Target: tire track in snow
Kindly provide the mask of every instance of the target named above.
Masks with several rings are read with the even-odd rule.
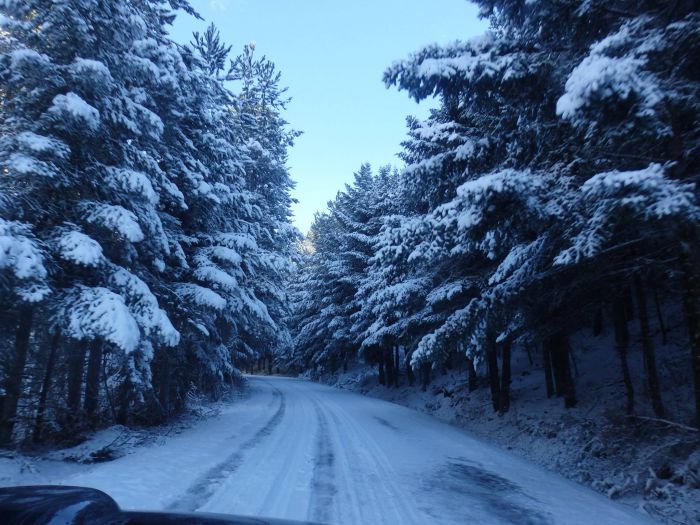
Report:
[[[335,497],[338,491],[335,481],[335,465],[336,459],[330,437],[328,421],[317,402],[312,399],[316,413],[318,424],[318,431],[316,439],[316,448],[313,473],[311,483],[311,498],[309,512],[309,520],[323,522],[329,522],[332,517],[332,508]]]
[[[362,489],[355,487],[350,488],[363,490],[364,494],[357,495],[364,501],[361,509],[363,521],[367,523],[383,524],[387,525],[397,523],[404,525],[417,525],[424,522],[420,520],[410,502],[411,495],[404,490],[396,481],[397,477],[392,465],[379,445],[367,431],[339,405],[328,403],[334,408],[332,416],[336,423],[338,429],[342,429],[340,436],[345,442],[343,450],[347,450],[350,464],[361,472],[364,479],[361,483]],[[362,443],[362,448],[352,445]]]
[[[396,481],[396,474],[381,448],[353,417],[347,413],[342,405],[320,396],[312,395],[314,401],[332,422],[329,428],[331,441],[335,442],[338,453],[335,458],[341,471],[339,496],[349,500],[336,511],[352,511],[351,515],[333,515],[337,523],[359,523],[416,525],[425,523],[418,518],[416,511],[409,502],[411,494],[406,492]]]
[[[207,502],[221,485],[231,476],[242,463],[246,452],[255,447],[263,439],[270,435],[279,424],[284,416],[286,408],[286,403],[284,395],[280,390],[273,386],[273,401],[279,398],[279,406],[273,415],[260,430],[242,444],[238,450],[229,456],[221,463],[212,468],[196,481],[178,501],[169,506],[168,510],[191,512],[195,511]]]

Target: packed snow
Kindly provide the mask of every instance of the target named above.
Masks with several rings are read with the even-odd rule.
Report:
[[[0,484],[53,483],[94,487],[109,493],[123,508],[181,511],[200,511],[340,523],[407,524],[577,524],[606,523],[642,525],[653,521],[596,493],[534,466],[436,419],[393,404],[301,380],[278,377],[250,377],[248,399],[223,406],[219,414],[187,429],[175,428],[175,435],[163,435],[140,446],[117,447],[121,429],[99,432],[91,442],[61,454],[55,452],[49,457],[0,458]],[[126,455],[109,462],[81,464],[76,462],[99,458],[111,447]],[[72,463],[58,460],[63,456]]]

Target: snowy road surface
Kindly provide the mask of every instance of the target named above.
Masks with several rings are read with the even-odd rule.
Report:
[[[201,511],[287,518],[337,524],[501,524],[540,525],[551,524],[640,525],[651,522],[647,518],[596,493],[536,467],[430,417],[393,404],[304,381],[273,377],[250,377],[250,398],[230,406],[220,414],[158,444],[142,448],[127,456],[108,463],[100,464],[53,482],[96,487],[108,492],[125,508]]]

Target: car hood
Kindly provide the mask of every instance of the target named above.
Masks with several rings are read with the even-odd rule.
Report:
[[[289,520],[202,513],[186,514],[179,513],[128,511],[121,510],[114,500],[105,493],[95,489],[66,486],[21,486],[0,488],[0,522],[4,525],[112,525],[305,525],[312,525],[307,522],[289,521]]]

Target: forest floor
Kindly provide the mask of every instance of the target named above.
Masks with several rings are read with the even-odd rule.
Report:
[[[583,335],[573,340],[578,405],[572,409],[564,409],[562,399],[546,398],[544,375],[537,356],[520,353],[514,354],[511,410],[502,416],[492,410],[488,386],[483,384],[473,393],[468,392],[466,370],[447,370],[436,375],[425,392],[419,386],[409,387],[403,375],[398,389],[379,386],[376,368],[358,365],[346,373],[318,378],[325,383],[403,405],[439,418],[569,479],[589,486],[613,499],[628,505],[668,524],[700,524],[700,434],[689,426],[693,422],[689,372],[690,359],[682,338],[671,338],[657,349],[660,375],[667,417],[681,424],[675,425],[649,419],[653,417],[643,381],[643,365],[639,350],[631,352],[629,358],[635,383],[636,399],[635,414],[641,417],[626,417],[624,407],[625,400],[618,359],[608,335],[597,338]]]
[[[220,404],[210,416],[171,426],[172,431],[126,431],[116,428],[104,430],[75,448],[32,456],[0,457],[0,485],[48,483],[94,487],[109,493],[123,508],[227,513],[306,520],[332,524],[421,525],[427,523],[459,525],[587,525],[591,524],[642,525],[656,522],[589,489],[540,468],[451,425],[396,404],[302,380],[279,377],[249,377],[245,400]],[[114,443],[123,432],[135,439]]]

